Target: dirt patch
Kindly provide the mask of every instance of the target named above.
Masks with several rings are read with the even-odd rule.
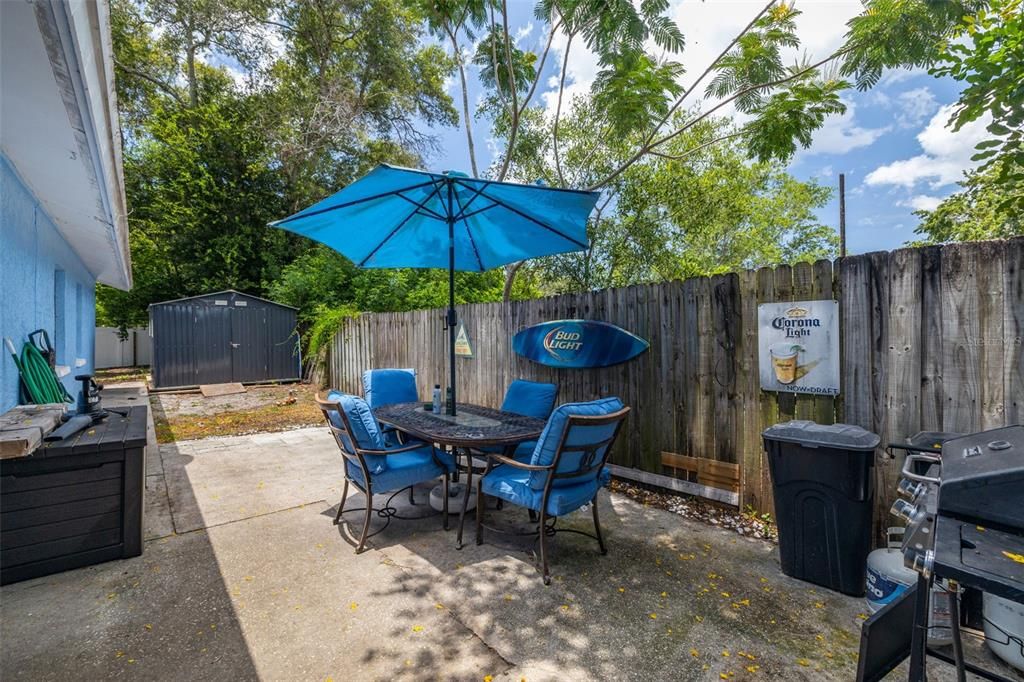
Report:
[[[249,387],[245,393],[205,398],[200,393],[150,394],[158,443],[164,443],[218,436],[240,435],[287,430],[322,423],[323,417],[314,400],[315,388],[307,384],[291,384],[277,386]]]
[[[94,372],[94,378],[98,383],[105,384],[111,384],[138,381],[146,382],[150,371],[149,366],[142,366],[138,367],[128,367],[99,369]]]

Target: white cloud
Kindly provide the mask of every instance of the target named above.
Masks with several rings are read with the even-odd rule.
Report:
[[[902,128],[917,128],[925,119],[936,111],[938,103],[934,95],[928,87],[921,87],[901,92],[896,98],[896,105],[897,109],[896,118],[897,125]]]
[[[911,208],[914,210],[920,210],[933,211],[943,200],[942,198],[928,195],[916,195],[905,201],[899,202],[899,205]]]
[[[522,42],[531,35],[535,27],[534,23],[531,21],[525,25],[516,30],[513,35],[514,41],[517,47],[521,46]]]
[[[833,177],[833,167],[830,165],[826,165],[819,170],[819,175],[824,177],[829,178]]]
[[[964,171],[975,167],[978,163],[971,160],[977,143],[988,137],[985,127],[990,122],[987,116],[967,124],[959,132],[953,132],[947,125],[954,104],[942,106],[933,116],[925,128],[916,137],[923,150],[922,154],[880,166],[867,175],[866,182],[870,185],[892,185],[911,188],[926,180],[933,189],[956,182],[961,178]]]
[[[839,116],[833,116],[827,119],[821,128],[814,133],[812,145],[808,149],[799,151],[801,156],[809,156],[819,154],[844,154],[858,148],[869,146],[892,128],[888,126],[877,128],[865,128],[856,123],[856,104],[852,102],[845,102],[847,106],[846,112]]]
[[[905,69],[893,69],[884,72],[878,84],[879,88],[893,85],[907,81],[919,76],[928,75],[927,69],[922,67],[916,67]]]

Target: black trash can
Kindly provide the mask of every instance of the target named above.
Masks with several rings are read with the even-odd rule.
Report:
[[[774,425],[763,432],[764,445],[769,457],[779,541],[782,570],[787,575],[855,596],[864,595],[866,559],[871,543],[874,486],[873,471],[875,450],[879,442],[879,436],[857,426],[842,424],[822,425],[809,421],[792,421]]]

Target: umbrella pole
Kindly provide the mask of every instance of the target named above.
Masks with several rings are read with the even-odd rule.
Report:
[[[454,219],[453,206],[453,187],[449,180],[448,185],[448,209],[449,255],[449,305],[447,322],[449,334],[449,354],[451,405],[449,414],[455,416],[457,410],[456,405],[456,382],[455,351],[457,317],[455,309],[455,299],[454,295],[455,275]]]

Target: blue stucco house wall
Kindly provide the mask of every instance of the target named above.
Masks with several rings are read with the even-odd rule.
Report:
[[[0,257],[0,338],[9,338],[19,354],[31,331],[45,329],[56,352],[57,374],[73,398],[79,398],[80,386],[73,376],[93,372],[95,335],[95,290],[98,282],[126,291],[132,285],[121,145],[111,44],[109,4],[105,2],[0,2]],[[0,414],[19,403],[19,373],[5,346],[0,346]]]
[[[5,304],[0,311],[0,329],[5,337],[11,338],[19,352],[29,333],[39,329],[47,330],[56,351],[58,366],[67,371],[62,380],[71,395],[76,398],[80,390],[73,378],[75,374],[92,372],[95,317],[95,280],[43,209],[39,201],[22,182],[5,156],[0,153],[0,283]],[[6,351],[0,369],[0,413],[18,403],[17,369]]]

